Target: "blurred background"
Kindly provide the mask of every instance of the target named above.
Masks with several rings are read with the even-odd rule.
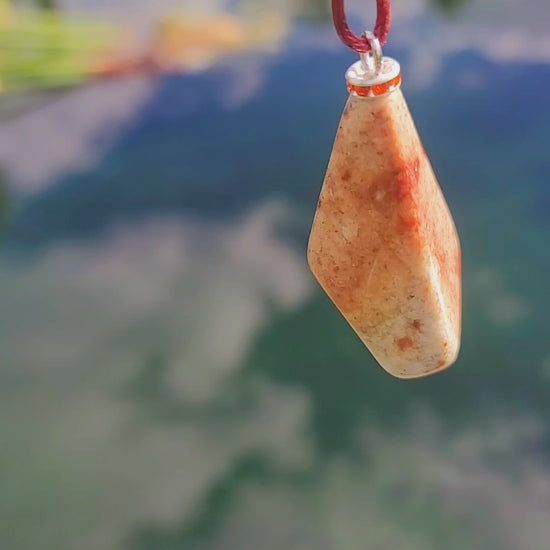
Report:
[[[464,290],[463,347],[457,364],[444,373],[414,382],[392,379],[374,361],[314,281],[305,262],[307,237],[335,131],[347,95],[342,73],[357,57],[334,36],[327,0],[0,0],[0,547],[12,550],[360,550],[548,550],[550,542],[550,253],[550,159],[550,5],[544,0],[393,0],[394,21],[386,53],[402,61],[405,94],[459,228],[463,250]],[[357,32],[373,27],[374,0],[346,0],[351,25]]]

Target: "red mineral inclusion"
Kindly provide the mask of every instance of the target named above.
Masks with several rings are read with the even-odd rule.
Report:
[[[400,89],[400,75],[385,83],[368,86],[349,85],[350,94],[337,134],[310,236],[308,258],[312,270],[321,285],[381,365],[393,375],[403,378],[423,376],[445,368],[454,362],[459,351],[461,316],[460,247],[453,221],[420,140]]]

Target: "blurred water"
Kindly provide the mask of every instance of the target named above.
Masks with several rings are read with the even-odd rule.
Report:
[[[528,14],[519,1],[502,4],[479,0],[448,18],[421,2],[396,2],[396,19],[387,52],[403,61],[405,94],[460,231],[464,259],[464,344],[458,363],[443,374],[417,381],[393,380],[379,368],[311,278],[304,258],[307,236],[336,126],[346,97],[342,73],[354,59],[317,15],[309,20],[283,2],[270,2],[279,30],[271,44],[214,60],[208,69],[159,79],[134,78],[91,85],[51,98],[4,122],[0,130],[0,163],[3,172],[0,217],[6,218],[0,255],[0,547],[19,549],[240,549],[285,550],[548,549],[550,490],[548,423],[550,410],[549,287],[550,192],[547,184],[550,135],[550,75],[546,3],[534,2]],[[351,14],[361,13],[361,2],[350,2]],[[212,1],[211,12],[227,7]]]

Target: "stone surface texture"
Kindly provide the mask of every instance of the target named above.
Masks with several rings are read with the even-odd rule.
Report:
[[[342,117],[319,200],[308,247],[308,260],[313,273],[323,288],[383,368],[391,374],[401,378],[421,377],[442,370],[454,362],[459,352],[461,324],[461,271],[460,246],[454,223],[416,130],[401,89],[379,97],[367,98],[350,95]]]

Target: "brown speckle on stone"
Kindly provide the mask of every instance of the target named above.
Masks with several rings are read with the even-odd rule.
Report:
[[[413,345],[413,340],[409,337],[404,337],[397,340],[397,344],[400,350],[400,351],[404,351],[412,347]]]

